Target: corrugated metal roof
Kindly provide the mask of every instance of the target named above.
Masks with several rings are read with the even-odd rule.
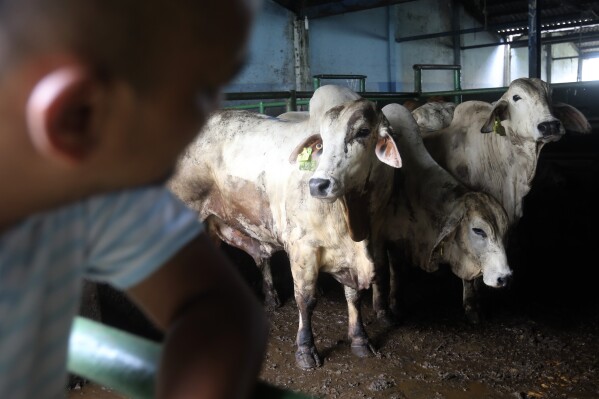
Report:
[[[591,53],[599,51],[599,1],[549,0],[537,1],[537,11],[540,15],[542,42],[560,41],[555,36],[565,36],[574,44],[578,46],[582,53]],[[482,24],[501,36],[506,37],[519,34],[525,36],[528,31],[528,14],[529,0],[512,1],[492,0],[459,0],[468,12]]]
[[[571,0],[537,0],[537,10],[540,14],[540,18],[542,39],[548,43],[568,40],[577,45],[583,55],[592,53],[599,52],[599,1]],[[518,36],[525,37],[528,29],[529,0],[456,0],[476,19],[488,30],[506,39],[510,36]],[[417,0],[273,0],[301,17],[316,18],[373,8]],[[562,38],[555,38],[555,31],[559,31]]]

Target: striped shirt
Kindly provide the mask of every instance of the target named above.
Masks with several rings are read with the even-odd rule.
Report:
[[[202,230],[196,214],[187,208],[164,187],[145,187],[99,196],[49,212],[32,216],[0,235],[0,399],[64,398],[66,382],[66,356],[72,320],[78,309],[83,278],[108,283],[123,290],[138,283],[153,272]]]

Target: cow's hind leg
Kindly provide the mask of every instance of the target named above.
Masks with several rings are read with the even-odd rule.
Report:
[[[479,324],[482,318],[481,313],[477,279],[472,280],[468,281],[463,279],[463,307],[465,314],[466,318],[470,324]]]
[[[389,279],[390,283],[389,296],[389,306],[394,317],[391,321],[395,324],[399,324],[404,318],[406,310],[403,293],[405,292],[407,274],[406,269],[406,263],[404,259],[398,255],[397,251],[393,249],[389,249],[387,253],[389,262]]]
[[[389,259],[385,250],[377,247],[374,249],[375,277],[372,285],[373,307],[378,319],[382,321],[385,325],[390,326],[396,325],[400,322],[390,307],[390,293],[392,288],[395,292],[395,287],[390,287],[390,279],[391,277]]]
[[[368,337],[363,324],[361,314],[361,292],[348,286],[344,286],[344,291],[348,306],[348,336],[350,341],[352,353],[357,356],[362,357],[367,357],[371,356],[376,352]]]
[[[258,264],[259,269],[261,270],[263,287],[264,299],[265,305],[269,310],[273,310],[281,306],[281,302],[277,292],[274,285],[271,268],[271,263],[270,258],[263,258]]]
[[[270,258],[272,254],[268,251],[264,251],[260,242],[240,231],[233,228],[214,215],[210,215],[205,220],[210,235],[213,239],[217,238],[230,245],[246,252],[253,258],[262,275],[262,282],[263,292],[265,299],[265,306],[270,309],[279,308],[281,303],[274,287],[271,269]]]

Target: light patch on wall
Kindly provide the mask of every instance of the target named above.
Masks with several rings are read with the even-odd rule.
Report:
[[[599,58],[591,58],[589,59],[584,59],[582,67],[582,81],[588,81],[599,80]]]
[[[504,68],[504,63],[505,45],[501,45],[496,47],[490,57],[490,61],[488,65],[488,72],[491,79],[491,84],[494,86],[503,86]]]

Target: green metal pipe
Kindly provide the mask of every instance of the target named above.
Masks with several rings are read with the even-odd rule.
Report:
[[[291,90],[290,93],[290,97],[287,101],[286,106],[286,110],[287,112],[296,111],[297,109],[297,101],[296,92],[295,90]]]
[[[282,99],[288,99],[291,95],[290,91],[271,91],[269,92],[246,92],[228,93],[224,93],[224,100],[228,101],[261,100]],[[296,98],[309,98],[313,95],[313,91],[296,91]]]
[[[315,78],[324,79],[366,79],[368,75],[348,74],[317,74],[319,75],[314,75]]]
[[[461,90],[461,69],[455,69],[454,72],[454,90],[458,91]],[[462,96],[460,95],[455,95],[453,98],[454,103],[458,104],[462,102]]]
[[[111,388],[131,398],[138,399],[149,399],[154,398],[154,382],[161,351],[160,344],[148,340],[85,318],[77,316],[74,321],[70,336],[67,367],[69,372]],[[281,389],[263,382],[258,381],[253,398],[276,399],[308,399],[308,396]]]
[[[423,70],[414,68],[414,90],[417,94],[422,92],[422,71]]]
[[[415,92],[361,92],[360,95],[364,98],[375,100],[386,100],[415,98],[437,96],[448,96],[453,97],[460,96],[458,103],[461,102],[461,96],[465,95],[470,95],[494,93],[499,93],[503,94],[507,89],[507,87],[486,88],[461,90],[461,71],[454,68],[450,68],[454,70],[454,85],[458,90],[453,90],[430,92],[421,92],[421,69],[415,69]],[[287,99],[291,98],[291,91],[286,92],[261,92],[229,93],[225,96],[229,100],[253,100],[283,98]],[[584,90],[588,88],[597,88],[599,81],[556,83],[549,85],[554,89],[561,89]],[[304,105],[309,104],[309,100],[312,96],[314,92],[297,91],[296,93],[296,105]],[[243,104],[225,107],[235,109],[254,109],[259,108],[259,104]],[[264,108],[289,106],[288,100],[285,102],[271,102],[263,104]]]
[[[290,100],[285,102],[262,102],[251,104],[246,104],[226,106],[223,108],[230,109],[242,109],[240,110],[249,109],[257,109],[260,113],[264,113],[266,108],[279,107],[286,107],[289,111],[290,105]],[[296,100],[295,103],[295,111],[298,105],[308,105],[310,100]]]
[[[365,81],[367,77],[366,75],[341,74],[319,74],[313,76],[313,86],[314,90],[318,89],[321,83],[321,79],[343,79],[347,80],[351,79],[359,81],[359,92],[365,92]]]
[[[365,78],[361,78],[359,81],[359,91],[361,92],[365,92]]]

